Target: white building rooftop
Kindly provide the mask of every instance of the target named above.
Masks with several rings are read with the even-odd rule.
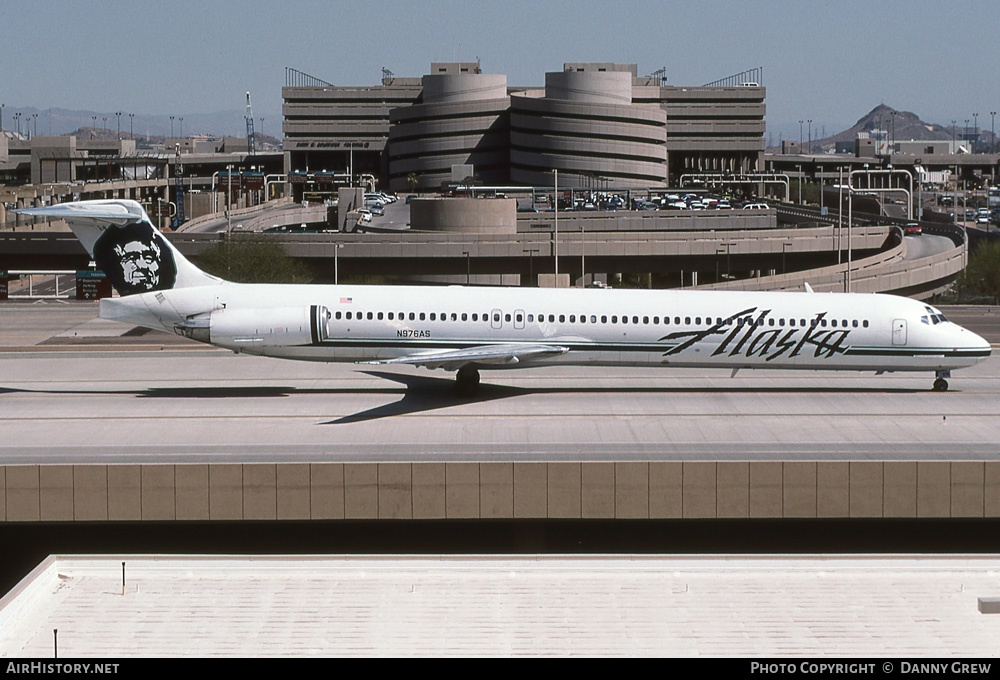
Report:
[[[58,629],[58,657],[205,656],[434,656],[601,655],[716,656],[987,657],[1000,653],[1000,614],[980,613],[980,598],[1000,598],[1000,556],[733,556],[729,557],[595,556],[296,557],[52,556],[0,601],[0,657],[52,657],[54,629]],[[126,562],[123,594],[121,562]]]

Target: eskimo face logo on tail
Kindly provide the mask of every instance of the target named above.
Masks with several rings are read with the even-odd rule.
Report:
[[[119,228],[114,227],[106,229],[94,246],[94,260],[98,267],[105,272],[120,295],[126,295],[173,288],[176,278],[176,266],[171,250],[161,235],[145,222],[134,222]]]

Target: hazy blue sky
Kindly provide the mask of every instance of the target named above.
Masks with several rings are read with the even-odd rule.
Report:
[[[812,119],[816,136],[824,125],[828,134],[847,126],[881,102],[916,113],[928,122],[964,121],[978,111],[980,127],[989,129],[989,112],[1000,109],[997,66],[1000,61],[1000,1],[907,1],[715,0],[711,2],[495,0],[491,2],[443,0],[378,1],[256,0],[95,1],[43,0],[35,4],[0,0],[0,101],[10,107],[26,106],[179,115],[241,109],[246,89],[252,91],[256,115],[279,116],[285,66],[291,66],[338,85],[378,84],[383,65],[400,76],[423,76],[432,61],[481,60],[485,72],[506,74],[510,85],[543,85],[545,71],[559,70],[565,61],[606,61],[637,63],[641,75],[665,66],[670,85],[699,85],[756,66],[763,66],[769,130],[797,137],[799,119]]]

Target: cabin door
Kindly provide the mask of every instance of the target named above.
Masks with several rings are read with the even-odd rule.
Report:
[[[892,345],[905,345],[907,340],[907,325],[905,319],[896,319],[893,321],[892,336]]]

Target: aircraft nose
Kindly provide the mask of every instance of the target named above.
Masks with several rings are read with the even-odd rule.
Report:
[[[959,336],[960,343],[959,346],[965,349],[984,353],[981,358],[984,359],[990,356],[992,349],[991,344],[986,340],[977,334],[959,326],[960,331]]]

